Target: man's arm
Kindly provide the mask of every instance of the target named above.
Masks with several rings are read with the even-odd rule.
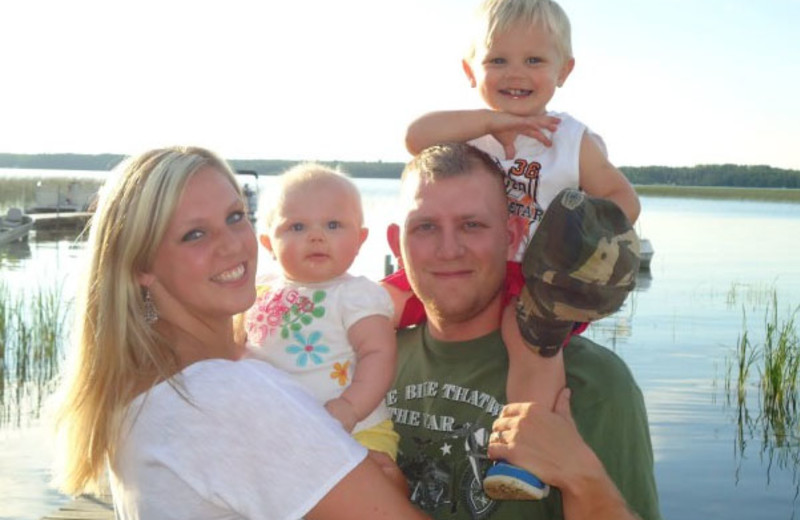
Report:
[[[514,141],[517,135],[526,135],[538,140],[547,146],[551,146],[552,142],[542,130],[556,131],[560,119],[545,114],[536,116],[520,116],[487,109],[443,111],[433,112],[423,115],[409,125],[406,135],[406,146],[409,152],[415,155],[431,145],[447,142],[466,142],[488,134],[496,138],[503,146],[507,159],[515,157]]]

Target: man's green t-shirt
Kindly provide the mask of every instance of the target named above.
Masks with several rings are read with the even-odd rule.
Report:
[[[508,359],[499,331],[471,341],[452,343],[435,341],[423,326],[398,332],[398,374],[386,398],[397,431],[401,436],[398,463],[409,481],[412,501],[436,519],[477,519],[508,520],[563,519],[560,493],[555,488],[543,501],[492,501],[482,491],[482,479],[491,462],[485,455],[492,424],[506,400],[505,393]],[[563,353],[573,417],[584,440],[595,452],[632,509],[644,520],[660,519],[653,467],[653,458],[645,407],[641,392],[624,362],[612,352],[582,337],[574,337]]]

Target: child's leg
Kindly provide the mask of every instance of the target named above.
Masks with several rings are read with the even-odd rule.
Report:
[[[560,348],[554,355],[547,357],[540,355],[537,350],[525,343],[518,327],[514,302],[513,300],[504,311],[501,329],[502,334],[509,358],[509,370],[506,388],[507,402],[535,402],[551,411],[557,395],[566,384],[562,350]]]
[[[388,454],[379,451],[369,450],[368,457],[379,466],[385,476],[389,479],[391,483],[401,491],[405,496],[409,496],[409,491],[407,481],[401,470]]]
[[[526,345],[513,347],[506,343],[509,356],[509,367],[506,391],[508,402],[533,402],[549,410],[553,409],[557,395],[566,385],[566,381],[562,349],[550,357],[544,357],[536,353]]]
[[[549,410],[553,409],[557,395],[566,384],[566,380],[561,349],[546,351],[551,355],[543,356],[540,348],[531,346],[524,341],[517,320],[516,299],[512,299],[502,313],[501,332],[509,358],[509,366],[506,390],[507,402],[535,402]],[[549,486],[530,473],[522,469],[501,461],[490,468],[483,483],[484,490],[489,497],[498,500],[528,500],[541,499],[549,494]]]

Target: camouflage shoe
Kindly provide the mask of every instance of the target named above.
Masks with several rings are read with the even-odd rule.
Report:
[[[575,189],[564,189],[551,203],[526,249],[522,262],[522,271],[525,283],[517,305],[517,319],[523,338],[544,357],[554,355],[568,336],[574,323],[593,321],[609,315],[619,309],[634,286],[640,263],[639,240],[628,219],[617,205],[608,200],[591,197]]]

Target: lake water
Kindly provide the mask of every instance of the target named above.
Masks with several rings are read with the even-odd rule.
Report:
[[[775,294],[778,320],[785,321],[800,304],[800,269],[797,240],[800,235],[800,204],[643,197],[639,231],[653,243],[655,254],[649,274],[640,277],[637,290],[619,313],[591,326],[586,335],[616,351],[629,364],[644,393],[649,413],[663,517],[677,520],[709,518],[745,519],[766,518],[785,519],[797,517],[799,480],[797,470],[800,457],[797,423],[790,419],[788,432],[781,433],[761,407],[758,363],[752,368],[742,405],[725,389],[728,366],[735,358],[735,348],[745,327],[752,344],[764,344],[765,313]],[[19,426],[0,426],[0,519],[37,519],[67,500],[48,486],[49,444],[41,420],[32,419]],[[34,283],[52,284],[65,279],[63,293],[68,296],[83,253],[82,243],[32,234],[28,246],[0,252],[0,278],[15,290],[25,291]],[[352,270],[376,279],[382,276],[387,252],[383,229],[393,218],[393,202],[398,184],[395,180],[357,179],[365,199],[366,219],[372,233]],[[4,200],[4,183],[17,174],[0,169],[0,212],[16,201]],[[30,191],[16,189],[14,197],[30,198]],[[268,189],[270,179],[262,179],[262,189]]]

